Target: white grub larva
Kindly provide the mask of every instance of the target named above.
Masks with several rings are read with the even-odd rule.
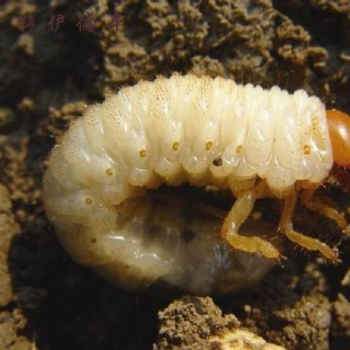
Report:
[[[53,149],[44,179],[43,194],[46,211],[60,239],[77,261],[87,265],[102,266],[107,264],[123,250],[131,254],[130,247],[125,247],[120,243],[129,241],[123,236],[129,234],[118,226],[123,207],[135,199],[141,200],[148,190],[156,189],[163,185],[178,186],[185,183],[198,187],[214,186],[218,190],[230,190],[236,200],[221,226],[221,236],[238,250],[249,253],[257,253],[268,259],[280,259],[282,256],[277,248],[267,240],[256,235],[247,237],[241,234],[241,225],[245,222],[252,210],[256,199],[273,195],[285,201],[278,230],[302,248],[318,251],[329,260],[337,261],[337,252],[315,238],[307,237],[293,229],[292,220],[298,192],[302,194],[303,201],[309,208],[317,210],[334,219],[343,229],[346,224],[342,216],[324,204],[312,200],[315,190],[327,176],[333,164],[332,149],[324,105],[317,97],[309,96],[303,89],[291,94],[277,87],[267,90],[250,84],[242,86],[229,79],[174,75],[169,78],[159,78],[152,82],[142,81],[133,87],[120,89],[119,93],[108,98],[104,103],[91,106],[82,118],[78,118],[64,135],[62,142]],[[131,221],[137,220],[138,212],[130,216]],[[98,254],[95,242],[101,242]]]

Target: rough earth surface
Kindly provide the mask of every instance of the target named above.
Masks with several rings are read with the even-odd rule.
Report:
[[[102,101],[105,94],[143,79],[152,79],[158,75],[169,76],[173,71],[232,78],[239,82],[260,84],[267,88],[275,84],[292,91],[301,88],[322,98],[328,107],[335,107],[350,114],[350,4],[348,0],[294,0],[290,1],[250,0],[229,1],[207,0],[198,1],[128,0],[115,2],[87,0],[73,1],[63,0],[37,1],[22,0],[1,2],[0,8],[0,350],[124,349],[133,350],[156,349],[220,349],[220,345],[209,340],[237,329],[253,332],[269,342],[289,349],[341,350],[350,348],[350,238],[342,239],[333,224],[298,207],[296,224],[315,234],[323,231],[322,238],[340,249],[342,263],[336,266],[328,265],[315,255],[297,251],[290,245],[288,262],[276,268],[256,287],[237,295],[210,298],[182,297],[181,293],[174,296],[164,290],[154,294],[129,294],[117,289],[72,261],[60,246],[45,216],[41,200],[41,180],[49,151],[73,119],[82,114],[87,104]],[[323,194],[349,212],[350,203],[348,195],[325,188]],[[79,17],[89,12],[96,21],[94,32],[78,30]],[[20,21],[24,14],[33,16],[36,26],[21,32]],[[117,30],[106,27],[116,10],[123,19]],[[273,219],[279,216],[278,204],[268,201],[265,206]],[[66,17],[56,30],[48,22],[61,13]]]

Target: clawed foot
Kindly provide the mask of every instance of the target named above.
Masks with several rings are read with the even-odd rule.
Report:
[[[238,234],[230,235],[225,234],[223,235],[229,244],[234,248],[245,252],[261,254],[263,256],[269,259],[276,259],[279,261],[286,258],[281,255],[277,248],[274,247],[271,243],[264,239],[256,236],[250,237],[246,237]]]
[[[288,237],[288,239],[302,247],[308,250],[313,251],[317,251],[321,253],[325,258],[329,260],[333,263],[336,264],[340,262],[338,255],[338,251],[336,248],[332,249],[326,244],[315,238],[309,237],[302,234],[289,227],[281,232]]]

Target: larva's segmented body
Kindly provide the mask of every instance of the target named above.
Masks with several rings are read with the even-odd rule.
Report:
[[[273,195],[284,199],[288,202],[282,216],[280,228],[292,240],[309,249],[321,251],[327,258],[335,259],[335,253],[324,244],[295,232],[289,223],[294,209],[296,190],[304,189],[311,190],[320,184],[327,175],[333,163],[331,146],[324,106],[318,98],[308,96],[304,90],[298,90],[293,95],[274,86],[270,91],[250,84],[244,86],[222,78],[216,78],[174,75],[169,79],[159,78],[152,82],[141,82],[133,87],[121,89],[118,94],[110,97],[103,103],[90,107],[82,118],[77,119],[71,126],[61,142],[52,152],[44,181],[44,200],[48,215],[60,236],[79,235],[83,232],[94,231],[94,236],[105,235],[108,230],[113,231],[118,220],[118,209],[127,199],[140,196],[148,189],[154,189],[164,184],[174,186],[186,183],[196,186],[214,186],[220,189],[230,189],[237,199],[223,225],[221,233],[235,248],[249,252],[258,252],[269,258],[280,258],[279,251],[266,241],[258,237],[246,238],[238,234],[239,228],[248,216],[257,198]],[[301,243],[295,233],[313,242]]]

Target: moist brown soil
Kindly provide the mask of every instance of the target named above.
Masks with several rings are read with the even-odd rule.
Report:
[[[268,0],[222,1],[213,0],[173,2],[162,0],[121,0],[114,4],[106,1],[84,0],[74,2],[65,0],[37,1],[4,1],[0,6],[0,327],[0,350],[44,349],[49,350],[125,349],[129,350],[158,349],[205,349],[209,335],[240,325],[273,343],[282,345],[289,349],[342,350],[350,347],[350,244],[330,222],[299,207],[296,216],[296,225],[333,245],[337,244],[341,254],[342,263],[336,266],[326,264],[314,254],[306,254],[288,245],[289,261],[275,268],[259,285],[240,294],[213,298],[183,297],[182,292],[171,293],[165,289],[150,293],[131,294],[121,291],[72,261],[59,244],[45,216],[41,200],[41,181],[50,149],[67,128],[70,121],[83,113],[86,104],[102,101],[105,94],[143,79],[152,79],[158,75],[170,76],[173,71],[231,78],[239,82],[260,84],[267,88],[276,84],[291,91],[301,88],[322,98],[327,105],[350,113],[350,4],[348,0],[272,1]],[[345,210],[350,206],[349,197],[340,190],[325,188],[322,194]],[[79,16],[88,12],[98,21],[94,32],[78,31]],[[37,25],[31,30],[21,31],[19,21],[24,14],[32,15]],[[272,200],[261,204],[274,221],[279,214],[279,205]],[[124,20],[118,29],[105,28],[116,8]],[[49,25],[50,18],[59,14],[65,15],[65,21],[54,32]]]

